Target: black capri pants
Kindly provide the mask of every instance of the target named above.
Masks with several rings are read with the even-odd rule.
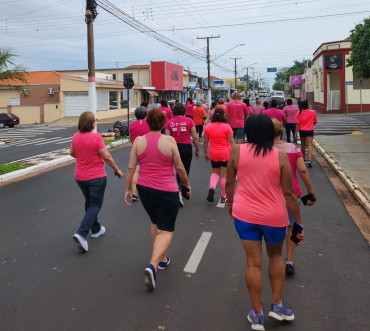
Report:
[[[181,160],[184,166],[186,172],[189,177],[191,163],[192,159],[193,150],[192,149],[192,145],[190,144],[183,144],[179,143],[177,144]],[[177,182],[179,186],[179,189],[181,189],[181,185],[183,184],[178,174],[176,174]]]

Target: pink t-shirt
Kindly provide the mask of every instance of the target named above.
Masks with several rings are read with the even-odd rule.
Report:
[[[289,105],[284,108],[284,109],[287,119],[287,123],[296,123],[297,107],[293,105]]]
[[[245,116],[246,115],[248,115],[249,111],[245,103],[242,102],[237,100],[232,100],[234,101],[229,102],[226,107],[226,111],[229,115],[229,123],[232,128],[244,128]]]
[[[312,110],[308,109],[304,110],[303,109],[301,114],[297,113],[296,118],[296,123],[299,124],[299,130],[306,131],[310,131],[314,130],[314,122],[317,122],[317,119],[316,112]]]
[[[206,111],[204,112],[207,112],[207,108],[208,109],[206,104],[202,103],[201,107]]]
[[[224,104],[220,104],[215,108],[222,108],[225,112],[226,110],[226,106]]]
[[[141,119],[143,120],[137,120],[133,122],[130,124],[129,133],[131,133],[132,140],[132,144],[133,144],[136,138],[136,137],[141,136],[149,132],[150,130],[148,125],[145,119]]]
[[[184,116],[177,116],[170,120],[169,120],[166,126],[166,129],[170,131],[171,135],[172,136],[173,136],[177,143],[186,144],[191,144],[191,140],[190,138],[191,132],[191,128],[195,125],[192,119]]]
[[[257,107],[254,107],[253,110],[254,114],[262,114],[264,110],[265,109],[261,106]]]
[[[160,107],[159,109],[163,111],[165,114],[167,119],[166,124],[168,123],[168,122],[173,116],[171,109],[168,107]]]
[[[286,153],[289,159],[291,167],[293,178],[293,182],[295,190],[297,197],[300,197],[302,194],[297,177],[296,171],[297,167],[296,166],[298,157],[303,157],[303,155],[300,149],[295,145],[291,143],[283,142],[279,143],[275,143],[274,146],[285,153]]]
[[[85,181],[97,178],[106,176],[104,161],[100,155],[99,150],[106,147],[102,138],[100,134],[93,132],[78,132],[74,134],[71,145],[71,148],[74,149],[76,157],[75,174],[75,179],[81,181]]]
[[[162,135],[161,134],[146,134],[145,137],[147,144],[145,151],[137,156],[137,158],[140,163],[139,177],[138,178],[137,184],[152,188],[157,190],[171,192],[178,192],[178,187],[175,176],[173,161],[172,157],[162,154],[158,148],[158,141]]]
[[[188,103],[190,102],[186,103],[185,102],[185,106],[187,110],[186,111],[186,115],[192,115],[192,111],[193,109],[196,105],[193,103]]]
[[[220,161],[224,162],[228,160],[231,151],[231,147],[230,143],[228,139],[228,135],[232,135],[233,131],[229,124],[225,123],[218,122],[214,122],[209,124],[206,126],[203,134],[209,137],[210,144],[210,148],[209,153],[211,160],[216,161]]]
[[[278,149],[274,148],[263,157],[261,152],[258,156],[254,156],[255,148],[250,144],[242,144],[240,147],[240,156],[237,170],[238,182],[234,198],[232,212],[233,216],[238,219],[245,222],[276,227],[286,227],[289,223],[286,205],[280,181],[280,168],[278,154]]]
[[[283,111],[277,108],[270,108],[266,110],[262,113],[268,116],[272,119],[275,118],[282,124],[283,124],[283,121],[287,121],[287,119]]]

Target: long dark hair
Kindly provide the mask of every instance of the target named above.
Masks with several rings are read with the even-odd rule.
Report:
[[[308,109],[308,101],[306,100],[302,101],[299,101],[298,103],[299,111],[299,115],[301,115],[303,109],[304,110]]]
[[[212,117],[211,120],[212,123],[217,122],[219,122],[226,123],[227,121],[224,115],[225,113],[223,108],[219,107],[217,108],[216,108]]]
[[[246,98],[243,100],[243,104],[244,102],[247,106],[248,108],[250,106],[250,102],[248,98]]]
[[[263,158],[267,153],[267,152],[272,150],[274,138],[274,128],[273,123],[270,117],[266,115],[262,114],[252,115],[247,119],[246,124],[246,130],[247,142],[251,144],[255,147],[254,155],[257,156],[263,151],[262,154]]]

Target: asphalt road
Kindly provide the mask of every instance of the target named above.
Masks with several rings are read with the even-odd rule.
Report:
[[[115,178],[111,169],[107,169],[108,179],[104,205],[100,214],[100,222],[107,227],[107,233],[99,239],[89,239],[89,252],[85,254],[77,250],[72,238],[83,216],[83,198],[73,178],[74,165],[65,166],[34,177],[0,187],[0,246],[0,330],[221,330],[250,330],[250,324],[247,320],[247,314],[251,307],[244,281],[245,256],[232,222],[227,215],[226,210],[206,201],[207,189],[211,165],[202,160],[193,160],[190,179],[194,195],[179,212],[174,239],[169,251],[172,262],[167,270],[158,272],[156,290],[150,293],[144,285],[144,268],[149,262],[152,246],[149,230],[149,219],[139,201],[129,208],[123,203],[124,179]],[[282,323],[266,318],[265,330],[370,330],[369,299],[370,278],[369,247],[319,165],[314,160],[314,167],[310,171],[318,202],[314,207],[301,207],[305,226],[305,240],[303,245],[295,250],[296,274],[286,280],[283,299],[292,304],[296,319],[293,323]],[[203,231],[212,234],[196,272],[192,274],[183,271]],[[267,316],[271,295],[267,274],[266,254],[264,256],[263,276],[264,286],[262,298]],[[122,170],[126,169],[130,148],[122,148],[111,153]]]

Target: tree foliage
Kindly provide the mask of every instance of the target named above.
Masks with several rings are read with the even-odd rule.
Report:
[[[275,90],[284,90],[284,87],[289,86],[289,82],[290,76],[302,75],[307,67],[311,67],[312,63],[312,61],[311,60],[303,59],[304,60],[300,61],[295,60],[293,66],[289,67],[285,67],[278,70],[280,71],[276,73],[275,82],[273,86],[274,91]]]
[[[284,82],[276,81],[273,86],[272,89],[275,91],[283,91],[285,87],[286,84],[282,83]]]
[[[0,84],[2,87],[7,86],[13,86],[10,84],[2,84],[2,80],[10,80],[12,81],[19,80],[27,85],[27,79],[28,73],[25,67],[18,65],[14,64],[14,58],[17,56],[9,49],[0,49]]]
[[[353,68],[353,72],[357,73],[360,78],[366,79],[370,79],[370,16],[361,24],[356,25],[354,29],[351,30],[350,38],[351,40],[351,51],[349,59],[347,61],[347,67],[352,66]]]

